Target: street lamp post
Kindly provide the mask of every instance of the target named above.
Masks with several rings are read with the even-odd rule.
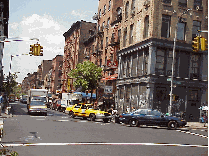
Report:
[[[170,104],[168,108],[168,112],[171,116],[172,104],[172,99],[173,87],[173,83],[174,71],[175,57],[175,52],[176,44],[177,36],[178,24],[182,16],[183,15],[187,13],[189,11],[193,9],[188,9],[184,11],[180,16],[179,18],[178,16],[178,20],[175,28],[175,35],[174,40],[173,53],[172,68],[171,83],[170,99]]]

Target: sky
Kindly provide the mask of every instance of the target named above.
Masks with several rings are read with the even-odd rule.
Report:
[[[41,63],[42,60],[51,60],[57,55],[64,55],[64,49],[65,39],[63,35],[65,32],[69,30],[71,26],[74,22],[82,20],[95,23],[97,22],[92,19],[92,17],[98,10],[98,0],[61,0],[57,1],[53,0],[9,0],[9,31],[8,39],[11,39],[15,37],[22,38],[26,41],[21,41],[5,42],[4,46],[3,59],[3,70],[5,75],[8,75],[9,71],[10,61],[11,55],[19,55],[12,58],[12,62],[11,73],[20,72],[16,75],[18,75],[17,82],[21,83],[24,78],[29,73],[37,72],[38,67]],[[21,55],[22,54],[29,54],[30,49],[30,45],[37,43],[37,41],[33,40],[28,40],[31,38],[37,38],[39,39],[38,43],[42,46],[43,46],[43,52],[44,56],[37,56]]]

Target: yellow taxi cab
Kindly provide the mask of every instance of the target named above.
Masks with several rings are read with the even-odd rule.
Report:
[[[103,122],[108,123],[106,122],[111,121],[112,117],[112,114],[104,111],[102,111],[99,109],[94,109],[93,106],[92,107],[88,107],[88,109],[86,109],[86,116],[87,116],[89,117],[91,121],[95,121],[95,119],[103,119]]]
[[[82,106],[76,110],[75,109],[74,115],[79,117],[83,117],[83,119],[86,119],[90,116],[86,114],[86,110],[87,110],[92,107],[93,107],[93,104],[82,104]]]
[[[66,110],[70,112],[69,113],[70,117],[74,118],[78,113],[81,107],[84,103],[80,103],[76,104],[71,107],[67,107]]]
[[[109,121],[110,119],[110,122],[112,117],[111,113],[109,113],[104,111],[98,110],[100,109],[95,109],[93,108],[93,104],[83,104],[80,106],[75,106],[73,110],[72,111],[71,117],[76,117],[74,116],[83,117],[83,119],[90,118],[91,121],[95,121],[95,119],[103,119],[103,120],[105,123]]]

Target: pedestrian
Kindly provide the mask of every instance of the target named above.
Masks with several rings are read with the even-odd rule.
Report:
[[[2,108],[3,109],[2,103],[3,105],[3,98],[1,93],[0,96],[0,113]],[[1,112],[0,114],[1,116]]]
[[[130,109],[129,106],[127,106],[126,111],[128,113],[130,113]]]

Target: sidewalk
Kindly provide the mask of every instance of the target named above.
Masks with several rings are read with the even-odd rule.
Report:
[[[187,122],[187,126],[186,124],[185,127],[199,129],[207,129],[208,127],[208,123],[192,122]]]

